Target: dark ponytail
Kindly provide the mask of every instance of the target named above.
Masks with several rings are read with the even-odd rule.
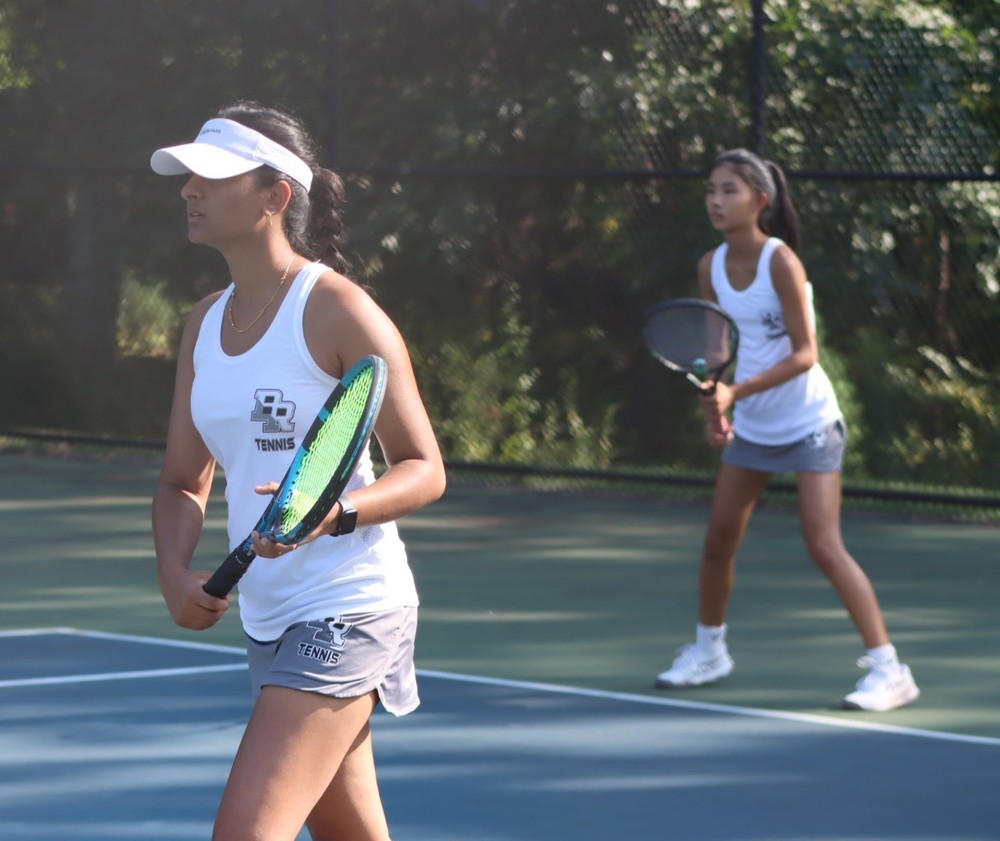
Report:
[[[346,273],[349,267],[347,261],[342,252],[344,233],[342,209],[346,203],[346,191],[344,183],[336,173],[324,168],[316,168],[308,199],[310,206],[308,234],[304,239],[302,253],[326,264],[340,273]],[[290,240],[297,250],[297,243],[292,240],[292,234],[288,231]],[[289,221],[288,228],[292,227],[289,213],[286,217]],[[319,247],[326,244],[325,250]]]
[[[767,161],[766,165],[771,175],[775,185],[775,196],[764,210],[761,216],[761,228],[770,235],[776,236],[788,244],[794,251],[798,251],[800,243],[800,229],[797,214],[787,184],[786,178],[782,170],[773,161]]]
[[[289,113],[250,101],[241,101],[220,110],[218,117],[232,120],[255,130],[289,150],[304,161],[312,169],[313,179],[310,191],[292,178],[268,166],[257,169],[264,184],[268,185],[284,179],[291,187],[292,195],[284,219],[285,234],[294,250],[310,259],[321,261],[340,273],[346,273],[350,266],[343,253],[344,224],[342,210],[346,202],[346,190],[340,177],[332,171],[319,166],[316,144],[301,120]]]
[[[800,227],[784,173],[778,165],[771,161],[766,161],[746,149],[734,149],[722,153],[716,159],[712,169],[722,166],[730,168],[746,181],[751,187],[767,196],[768,204],[760,214],[759,225],[763,232],[781,239],[797,252],[800,244]]]

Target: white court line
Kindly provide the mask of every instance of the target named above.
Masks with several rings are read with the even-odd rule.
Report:
[[[245,671],[248,667],[246,663],[211,665],[210,666],[106,673],[99,673],[40,678],[5,680],[0,680],[0,689],[15,687],[56,685],[168,677],[237,671]]]
[[[462,674],[417,668],[417,674],[426,678],[521,689],[544,693],[549,693],[741,716],[799,722],[834,728],[852,729],[952,742],[1000,747],[1000,738],[960,734],[864,721],[853,721],[842,718],[695,701],[688,701],[612,691]],[[244,655],[246,650],[238,647],[66,628],[50,628],[18,631],[0,631],[0,637],[61,634]],[[0,688],[10,685],[38,685],[46,683],[71,682],[83,680],[112,680],[126,675],[133,678],[247,669],[246,662],[188,669],[179,669],[59,678],[40,678],[29,681],[0,681]]]
[[[0,638],[48,635],[66,635],[186,649],[239,655],[245,659],[241,662],[195,667],[72,675],[24,679],[0,680],[0,688],[54,685],[122,680],[131,680],[238,671],[245,671],[248,667],[245,648],[216,645],[212,644],[96,631],[88,631],[65,627],[48,628],[0,631]]]
[[[855,721],[812,714],[788,712],[696,701],[686,701],[610,691],[467,675],[418,669],[420,676],[463,682],[517,688],[535,691],[594,698],[751,717],[785,720],[839,728],[864,730],[938,740],[986,745],[1000,748],[1000,738],[984,737],[861,721]]]
[[[246,649],[239,647],[153,637],[77,629],[69,627],[51,627],[47,628],[25,629],[0,631],[0,638],[9,637],[52,635],[58,634],[119,641],[149,644],[170,647],[216,652],[246,656]]]

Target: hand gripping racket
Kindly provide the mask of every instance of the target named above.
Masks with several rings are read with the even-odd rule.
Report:
[[[372,355],[364,358],[347,372],[331,393],[306,435],[283,479],[253,531],[278,543],[290,545],[312,532],[328,514],[343,492],[358,463],[372,432],[384,396],[387,374],[387,364],[379,357]],[[220,598],[228,594],[242,577],[255,557],[252,537],[248,536],[224,561],[204,586],[205,591]]]
[[[654,357],[671,370],[683,374],[703,394],[710,395],[714,393],[717,381],[736,357],[739,341],[738,329],[732,318],[718,305],[708,300],[691,298],[680,298],[658,303],[645,313],[642,326],[642,338]],[[727,434],[729,426],[725,418],[718,416],[712,419],[713,427],[718,434]]]

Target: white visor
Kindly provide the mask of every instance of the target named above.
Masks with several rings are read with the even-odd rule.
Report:
[[[161,175],[175,175],[194,173],[208,179],[222,179],[246,173],[263,165],[267,165],[292,178],[309,191],[312,181],[312,172],[308,164],[289,150],[254,130],[232,120],[216,118],[205,123],[194,142],[157,150],[151,155],[150,164],[153,171]]]

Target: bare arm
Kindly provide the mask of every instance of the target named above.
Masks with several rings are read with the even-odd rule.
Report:
[[[724,410],[719,408],[719,403],[714,395],[701,397],[702,408],[706,416],[705,435],[707,441],[711,447],[718,449],[725,448],[732,440],[732,429]],[[718,304],[718,299],[711,282],[711,268],[714,251],[710,251],[700,259],[697,270],[699,289],[701,297],[714,303]],[[716,395],[720,389],[726,390],[727,386],[720,381],[716,386]]]
[[[320,278],[310,296],[304,319],[305,335],[310,351],[320,366],[332,376],[341,377],[356,361],[369,354],[381,356],[387,362],[388,376],[386,392],[375,430],[375,434],[389,468],[373,485],[350,493],[351,501],[358,510],[358,527],[396,520],[436,500],[445,490],[445,473],[438,445],[419,392],[409,355],[402,337],[390,319],[363,289],[332,271]],[[335,532],[341,508],[336,504],[331,514],[314,535]]]
[[[714,303],[718,304],[718,300],[711,282],[711,267],[714,251],[709,251],[700,259],[697,268],[697,274],[700,293],[701,297]]]
[[[190,411],[191,390],[194,377],[193,349],[202,318],[212,300],[206,299],[197,306],[189,318],[180,345],[166,451],[152,506],[152,522],[160,588],[171,615],[178,625],[192,629],[203,629],[213,626],[229,606],[229,599],[218,599],[204,592],[202,586],[209,576],[209,572],[194,572],[189,568],[202,531],[207,503],[215,470],[215,463],[194,425]]]

